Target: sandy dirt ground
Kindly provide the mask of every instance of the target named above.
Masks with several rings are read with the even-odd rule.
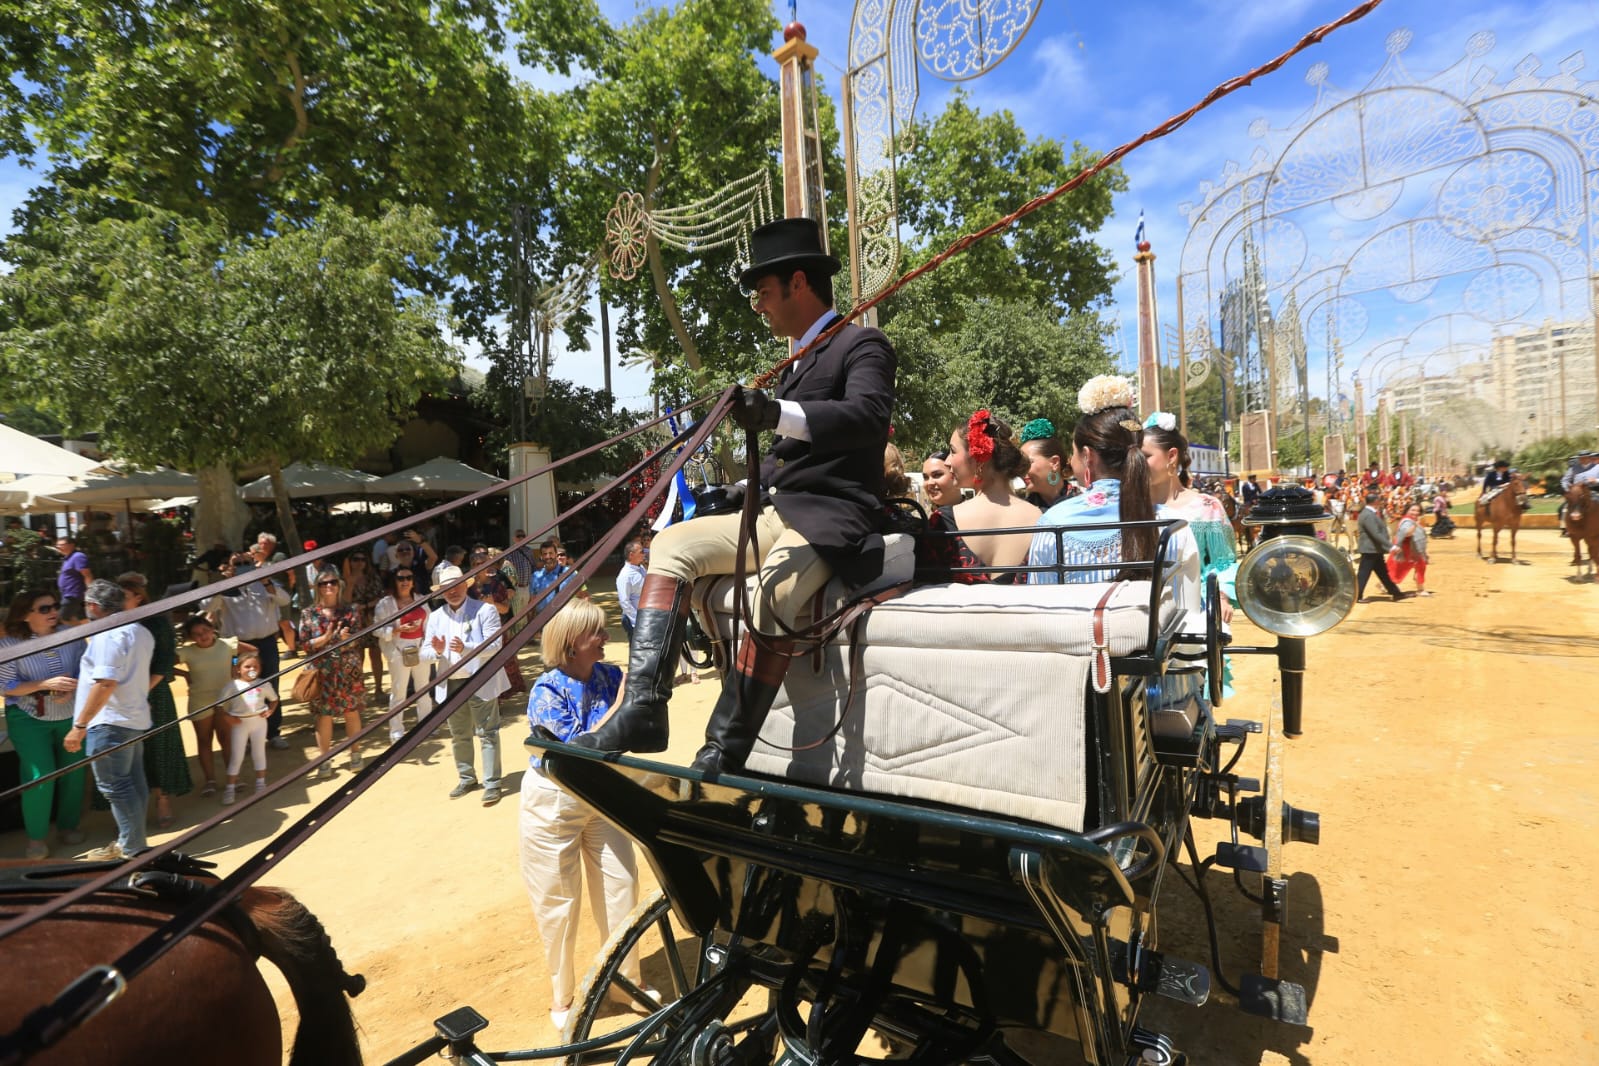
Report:
[[[1171,1036],[1196,1064],[1282,1062],[1330,1064],[1599,1062],[1590,995],[1599,984],[1599,850],[1593,842],[1598,825],[1599,585],[1572,581],[1568,542],[1542,530],[1522,533],[1520,564],[1491,565],[1474,557],[1471,537],[1434,543],[1430,598],[1359,605],[1339,630],[1311,642],[1304,736],[1291,742],[1286,757],[1287,799],[1322,816],[1321,845],[1289,845],[1289,919],[1283,934],[1283,976],[1305,984],[1311,1001],[1308,1029],[1273,1025],[1241,1015],[1220,990],[1203,1009],[1150,1001],[1140,1021]],[[436,736],[279,866],[268,880],[291,890],[321,917],[348,968],[366,974],[369,988],[354,1004],[369,1063],[381,1063],[429,1035],[433,1018],[468,1003],[491,1020],[484,1047],[522,1048],[552,1043],[547,976],[517,865],[517,793],[525,765],[525,718],[507,713],[502,729],[508,797],[495,807],[445,798],[455,779],[446,735]],[[228,870],[349,776],[342,768],[337,781],[287,789],[271,807],[246,810],[195,849]],[[1208,877],[1220,907],[1223,965],[1230,977],[1259,960],[1258,922],[1222,871]],[[1199,907],[1173,879],[1161,895],[1161,948],[1206,962]],[[690,757],[717,688],[709,675],[704,684],[680,687],[673,706],[673,756]],[[1239,697],[1221,708],[1221,717],[1261,717],[1275,672],[1264,658],[1238,660]],[[290,708],[291,751],[271,753],[277,770],[315,754],[305,713]],[[176,802],[180,824],[192,824],[215,809],[195,793]],[[1202,856],[1220,839],[1220,824],[1197,822]],[[268,968],[269,981],[290,1026],[294,1013],[281,980]],[[111,835],[107,815],[89,822],[91,846]],[[586,958],[599,944],[587,917],[578,950]],[[1239,641],[1260,639],[1240,613]],[[1259,772],[1258,743],[1239,772]],[[531,650],[523,659],[530,681],[540,669]],[[618,629],[609,658],[626,659]],[[23,841],[14,833],[4,851],[19,854]]]

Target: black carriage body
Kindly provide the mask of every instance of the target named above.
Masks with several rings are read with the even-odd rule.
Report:
[[[920,1031],[934,1018],[972,1040],[990,1029],[1051,1034],[1060,1041],[1042,1061],[1118,1064],[1129,1060],[1141,996],[1160,987],[1179,998],[1202,1001],[1208,984],[1199,968],[1161,970],[1155,913],[1167,863],[1187,829],[1187,814],[1214,741],[1208,711],[1198,710],[1191,737],[1157,746],[1146,697],[1163,659],[1157,655],[1115,661],[1118,679],[1106,694],[1087,691],[1092,809],[1084,834],[922,802],[805,786],[779,779],[753,776],[707,781],[692,771],[625,757],[609,763],[565,748],[546,751],[547,774],[595,807],[642,845],[681,923],[703,937],[727,940],[770,985],[796,979],[803,999],[878,996],[872,1025],[881,1031]]]

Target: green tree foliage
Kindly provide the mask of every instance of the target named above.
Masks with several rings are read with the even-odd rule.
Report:
[[[331,201],[363,217],[378,218],[392,201],[430,208],[444,235],[444,249],[410,280],[439,296],[450,295],[466,330],[484,332],[504,295],[500,267],[508,258],[511,206],[530,203],[548,223],[551,162],[558,159],[563,110],[556,99],[517,84],[502,58],[509,40],[492,0],[373,7],[350,0],[221,0],[206,5],[65,0],[23,0],[21,19],[0,14],[0,48],[13,58],[13,77],[0,92],[0,152],[48,162],[48,184],[87,190],[115,204],[138,204],[191,218],[216,217],[232,239],[306,225]],[[522,52],[561,70],[594,47],[579,4],[558,4],[516,19]]]
[[[566,456],[619,435],[648,418],[647,414],[616,407],[611,392],[586,388],[561,379],[551,379],[548,390],[529,423],[530,438],[543,443],[554,457]],[[515,403],[527,403],[497,367],[490,370],[481,385],[471,391],[470,400],[484,418],[501,428],[491,431],[485,444],[492,453],[501,454],[514,442]],[[561,468],[556,476],[563,483],[581,482],[622,471],[640,458],[646,444],[652,444],[655,438],[642,433]]]
[[[915,453],[946,445],[950,431],[979,406],[999,411],[1017,426],[1035,417],[1049,417],[1063,433],[1076,424],[1076,391],[1087,378],[1113,369],[1100,320],[1088,310],[1109,295],[1114,278],[1111,253],[1090,238],[1110,215],[1112,193],[1125,187],[1125,176],[1115,169],[1037,212],[1005,233],[976,244],[889,298],[881,305],[883,325],[899,352],[896,442]],[[1068,157],[1058,141],[1027,137],[1008,111],[984,116],[959,92],[936,118],[916,125],[911,148],[898,170],[898,196],[907,270],[921,264],[961,236],[999,219],[1031,198],[1061,184],[1092,162],[1094,155],[1077,145]]]
[[[704,199],[734,180],[765,170],[780,209],[781,185],[776,166],[779,123],[777,85],[761,71],[756,58],[771,50],[778,25],[765,0],[688,0],[675,6],[644,9],[628,23],[594,34],[600,45],[594,76],[569,91],[574,124],[564,170],[559,179],[559,260],[578,263],[604,245],[606,215],[622,192],[641,194],[646,210],[682,206]],[[690,369],[695,393],[774,364],[783,354],[732,279],[736,257],[732,246],[684,251],[661,246],[652,238],[647,245],[647,264],[633,280],[605,278],[604,297],[621,313],[615,318],[620,349]],[[568,331],[575,346],[587,346],[579,334],[589,321],[575,316]]]
[[[1088,378],[1114,369],[1099,318],[1090,314],[1072,315],[1059,322],[1026,300],[965,299],[951,310],[961,324],[953,331],[939,330],[937,317],[909,296],[910,311],[895,319],[893,337],[900,362],[895,416],[895,442],[914,456],[948,445],[949,436],[973,410],[986,407],[1003,417],[1018,431],[1028,419],[1051,418],[1060,434],[1067,434],[1078,420],[1077,391]],[[907,365],[926,369],[906,372]]]
[[[1569,458],[1579,452],[1599,447],[1599,435],[1591,433],[1571,436],[1552,436],[1535,441],[1516,451],[1511,461],[1513,466],[1532,482],[1543,481],[1548,491],[1558,491],[1558,482],[1567,470]]]
[[[392,441],[396,423],[425,391],[441,385],[455,367],[431,297],[399,294],[394,279],[436,258],[436,226],[424,208],[392,209],[373,222],[329,206],[306,228],[254,239],[231,238],[220,219],[196,220],[157,210],[133,218],[81,223],[69,215],[51,223],[49,253],[19,243],[12,251],[19,268],[0,279],[0,299],[11,327],[0,336],[0,401],[43,400],[71,428],[99,426],[107,449],[137,465],[168,464],[191,470],[266,461],[274,471],[295,458],[317,458],[343,464]],[[291,544],[295,539],[283,497],[279,514]]]
[[[911,149],[898,167],[898,203],[908,268],[919,265],[963,235],[994,222],[1032,198],[1057,187],[1093,163],[1099,155],[1076,143],[1068,154],[1059,142],[1048,138],[1028,138],[1008,110],[986,115],[972,107],[964,92],[956,92],[939,116],[914,125]],[[960,296],[1027,301],[1060,313],[1086,311],[1109,297],[1115,278],[1113,253],[1092,239],[1112,213],[1112,195],[1127,188],[1126,176],[1117,166],[1020,221],[1007,232],[974,245],[916,283],[950,306]]]

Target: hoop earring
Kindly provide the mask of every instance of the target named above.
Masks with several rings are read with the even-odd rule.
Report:
[[[1062,480],[1059,472],[1052,470],[1046,479],[1047,484],[1053,487],[1059,484]]]

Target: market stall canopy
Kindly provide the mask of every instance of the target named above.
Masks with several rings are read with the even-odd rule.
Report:
[[[17,478],[33,475],[80,476],[99,466],[97,462],[0,423],[0,474],[9,474]]]
[[[399,471],[377,480],[370,487],[370,491],[382,494],[427,495],[455,496],[474,492],[500,484],[500,479],[454,459],[437,457],[419,465]]]
[[[75,505],[120,503],[126,500],[154,500],[179,495],[192,495],[198,492],[198,479],[193,475],[179,472],[168,468],[158,468],[150,471],[130,470],[123,472],[85,475],[79,478],[79,486],[64,492],[51,493],[54,497]]]
[[[359,496],[372,493],[377,477],[362,472],[327,466],[313,462],[295,462],[284,468],[282,474],[289,497],[297,499],[302,498],[338,496]],[[244,485],[241,491],[242,498],[249,502],[271,502],[274,497],[270,476],[264,476]]]

